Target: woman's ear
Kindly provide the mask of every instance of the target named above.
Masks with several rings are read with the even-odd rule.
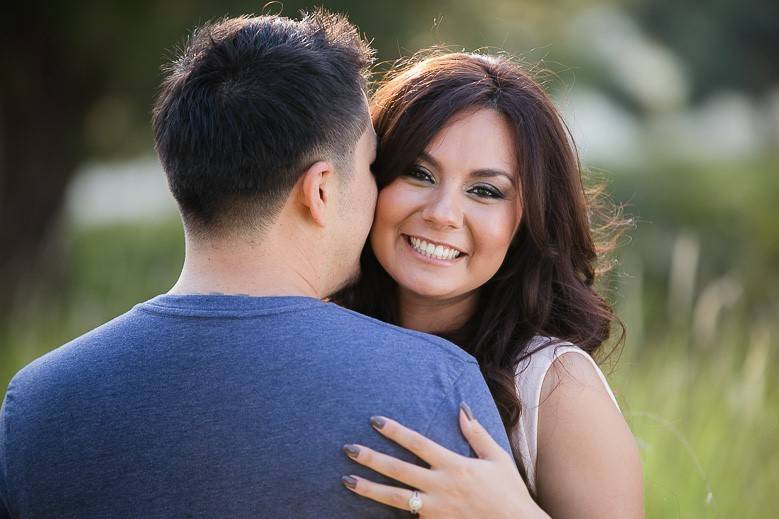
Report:
[[[307,210],[308,214],[316,224],[323,227],[326,225],[327,215],[327,208],[329,204],[333,203],[332,197],[333,183],[333,166],[330,162],[324,161],[318,161],[309,167],[304,173],[299,181],[298,197],[299,201]]]

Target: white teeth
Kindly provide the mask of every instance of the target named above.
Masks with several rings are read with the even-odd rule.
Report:
[[[453,249],[440,245],[436,245],[425,241],[415,237],[409,237],[409,241],[414,249],[418,252],[427,256],[443,260],[451,260],[461,255],[461,253],[455,249]]]

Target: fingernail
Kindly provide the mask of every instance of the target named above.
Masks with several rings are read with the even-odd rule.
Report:
[[[371,424],[377,429],[381,430],[384,426],[386,423],[386,418],[379,416],[374,416],[370,418],[370,420]]]
[[[351,476],[342,476],[341,480],[343,484],[347,487],[351,489],[355,489],[357,484],[357,479]]]
[[[464,402],[463,401],[460,405],[461,410],[462,409],[466,416],[469,421],[473,421],[474,420],[474,416],[472,411],[470,407]]]
[[[348,456],[352,458],[356,458],[359,454],[360,450],[359,447],[353,444],[345,444],[342,449]]]

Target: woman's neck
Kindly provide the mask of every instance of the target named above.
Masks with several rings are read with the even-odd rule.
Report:
[[[474,312],[477,300],[477,292],[472,292],[449,299],[436,299],[420,296],[402,288],[398,289],[398,300],[401,326],[418,331],[429,333],[453,331],[462,327]]]

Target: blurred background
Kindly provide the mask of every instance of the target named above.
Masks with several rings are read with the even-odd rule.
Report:
[[[486,49],[513,53],[539,73],[564,114],[592,178],[607,182],[613,200],[624,205],[637,224],[618,251],[619,264],[609,280],[609,293],[627,327],[627,340],[619,358],[613,357],[605,368],[641,448],[645,472],[648,517],[775,517],[779,484],[779,352],[779,212],[779,3],[772,0],[516,0],[363,2],[343,0],[317,3],[348,14],[375,46],[384,65],[432,44],[447,44],[454,49]],[[0,383],[4,389],[15,372],[35,358],[172,286],[183,261],[182,228],[152,146],[149,113],[160,78],[159,66],[188,32],[202,22],[228,14],[280,12],[292,17],[312,3],[292,1],[269,4],[234,0],[53,1],[43,6],[17,1],[2,8],[6,24],[0,113]]]

